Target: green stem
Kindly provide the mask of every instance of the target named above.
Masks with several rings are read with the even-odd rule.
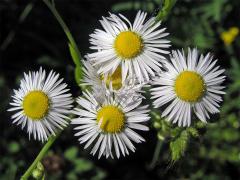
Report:
[[[47,142],[41,150],[37,157],[36,157],[34,161],[24,174],[21,178],[21,180],[26,180],[32,175],[32,171],[35,169],[38,162],[41,161],[48,151],[48,150],[55,141],[59,136],[61,134],[61,130],[58,134],[55,135],[57,136],[51,136],[48,140]]]
[[[155,148],[154,154],[151,162],[149,166],[149,169],[153,169],[156,165],[157,162],[159,158],[160,153],[163,143],[163,141],[159,140],[158,139],[157,144]]]
[[[177,1],[178,0],[163,0],[163,4],[161,9],[158,13],[156,17],[156,22],[164,20],[168,15],[173,7]]]
[[[62,28],[67,37],[69,41],[69,42],[73,48],[76,52],[79,60],[82,59],[81,56],[80,52],[74,39],[69,29],[58,12],[56,9],[54,4],[49,2],[49,0],[43,0],[43,1],[47,6],[53,14]],[[81,61],[74,61],[75,65],[77,66],[81,66]],[[52,2],[54,2],[53,0]]]
[[[75,71],[77,70],[77,73],[81,73],[81,69],[82,65],[81,62],[81,55],[76,43],[69,29],[63,20],[60,15],[57,11],[54,4],[54,1],[52,0],[52,3],[51,3],[47,0],[43,0],[43,1],[48,7],[51,11],[59,23],[67,37],[68,38],[70,51],[73,61],[74,62],[76,66]],[[60,132],[55,136],[51,136],[48,140],[48,141],[41,150],[40,152],[34,161],[21,178],[21,180],[26,180],[31,176],[33,171],[36,167],[38,162],[40,162],[46,154],[51,146],[59,136],[61,132]]]
[[[70,54],[74,63],[76,67],[75,68],[75,79],[78,85],[79,84],[81,83],[83,73],[82,68],[82,58],[79,50],[77,46],[76,42],[73,37],[69,29],[64,21],[58,12],[55,7],[54,0],[51,1],[53,2],[49,2],[49,0],[43,0],[43,1],[47,6],[50,10],[56,19],[59,23],[67,37],[69,42],[68,43]]]

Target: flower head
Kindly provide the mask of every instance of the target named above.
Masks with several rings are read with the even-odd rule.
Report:
[[[170,45],[168,40],[162,39],[169,34],[164,32],[166,28],[159,29],[161,22],[155,22],[155,18],[153,17],[146,21],[145,21],[147,14],[139,11],[137,14],[133,24],[132,25],[127,18],[120,14],[118,15],[112,14],[108,17],[104,17],[100,21],[102,26],[105,30],[96,29],[94,33],[90,35],[90,42],[93,46],[91,48],[98,51],[88,55],[94,66],[98,67],[98,73],[103,74],[107,73],[112,75],[120,65],[123,80],[128,76],[132,77],[133,76],[138,77],[138,82],[149,81],[150,76],[154,76],[156,72],[161,72],[162,63],[166,60],[163,54],[168,54],[169,52],[167,49]]]
[[[141,92],[142,87],[147,85],[145,84],[147,83],[137,83],[139,82],[135,78],[131,78],[129,77],[123,81],[121,74],[121,67],[119,66],[115,71],[113,74],[98,74],[97,72],[97,68],[96,68],[88,61],[83,61],[84,66],[83,69],[84,74],[83,81],[82,85],[89,85],[93,91],[98,92],[102,92],[106,93],[110,92],[114,92],[119,95],[127,93],[128,95],[131,91],[133,93],[137,93]]]
[[[142,124],[144,122],[149,120],[150,118],[147,113],[150,111],[146,108],[149,106],[140,106],[141,102],[141,98],[133,95],[117,96],[114,92],[110,93],[100,93],[102,94],[101,98],[95,94],[88,91],[85,92],[83,92],[83,97],[79,97],[77,101],[79,107],[75,108],[74,114],[80,116],[72,120],[72,124],[77,125],[75,129],[77,132],[74,136],[80,136],[79,141],[81,144],[86,142],[85,148],[86,148],[93,144],[91,154],[95,155],[98,150],[98,158],[100,158],[103,154],[107,159],[110,155],[113,159],[115,155],[119,158],[121,154],[124,156],[129,154],[129,150],[134,152],[135,148],[132,142],[139,143],[145,140],[132,129],[138,130],[147,131],[148,127]]]
[[[231,45],[238,35],[239,33],[239,28],[237,27],[232,27],[227,31],[225,31],[221,33],[221,39],[223,40],[224,44],[228,46],[229,45]]]
[[[219,112],[219,104],[222,100],[220,95],[225,93],[221,90],[225,87],[221,85],[225,78],[225,76],[221,74],[225,71],[218,66],[216,66],[217,60],[213,60],[209,53],[205,56],[201,55],[199,58],[197,49],[190,50],[189,48],[187,57],[185,57],[184,52],[179,51],[172,51],[171,62],[166,64],[167,71],[159,75],[159,77],[155,78],[153,84],[153,85],[157,86],[151,89],[152,99],[156,99],[153,103],[156,108],[163,106],[167,104],[167,108],[163,111],[162,116],[166,118],[169,121],[173,121],[173,123],[178,123],[179,126],[190,126],[192,117],[193,111],[201,121],[206,122],[209,118],[209,113],[215,114]]]
[[[67,84],[62,83],[63,79],[58,79],[59,75],[52,71],[46,77],[46,72],[40,68],[40,70],[36,72],[29,72],[28,74],[24,74],[24,77],[21,81],[19,90],[14,90],[13,101],[9,104],[14,106],[7,111],[17,111],[12,117],[14,123],[21,124],[22,130],[25,126],[30,137],[32,134],[35,140],[36,139],[40,141],[46,141],[50,135],[55,135],[55,132],[68,124],[66,120],[72,106],[72,98],[70,93],[68,93]]]

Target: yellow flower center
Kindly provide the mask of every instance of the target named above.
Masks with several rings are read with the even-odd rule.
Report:
[[[115,50],[116,52],[121,58],[126,59],[130,59],[135,57],[141,53],[143,48],[143,44],[142,39],[139,35],[134,32],[130,31],[123,31],[125,32],[121,32],[116,38],[114,44]]]
[[[182,100],[188,102],[196,102],[200,99],[201,99],[204,94],[205,90],[205,84],[203,78],[198,73],[191,71],[184,71],[178,75],[175,82],[175,91],[178,97]]]
[[[103,106],[97,113],[97,122],[100,123],[100,128],[105,132],[109,133],[113,133],[120,132],[124,126],[125,120],[124,113],[118,107],[111,105],[106,105],[108,106]]]
[[[121,67],[119,66],[112,75],[108,75],[105,82],[108,88],[110,85],[111,82],[112,84],[112,86],[114,90],[119,90],[122,86],[122,76]],[[102,74],[101,76],[101,80],[104,80],[104,76]]]
[[[25,115],[32,119],[33,120],[39,120],[44,117],[47,113],[49,108],[49,99],[47,95],[44,92],[40,91],[35,90],[37,91],[32,91],[25,96],[23,100],[23,108]]]

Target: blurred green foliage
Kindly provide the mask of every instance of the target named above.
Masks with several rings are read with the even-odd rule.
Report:
[[[93,171],[94,169],[95,173],[95,174],[91,179],[95,180],[102,179],[105,177],[106,177],[106,173],[101,169],[97,167],[94,166],[93,162],[90,161],[84,158],[79,157],[78,154],[78,148],[74,146],[73,147],[69,147],[64,153],[64,157],[70,162],[71,162],[72,166],[73,166],[73,170],[69,173],[67,174],[67,178],[70,179],[75,179],[77,180],[80,175],[86,172]]]
[[[152,111],[151,131],[144,135],[146,143],[142,145],[137,145],[137,152],[119,160],[98,160],[90,155],[88,150],[84,150],[73,135],[72,128],[67,128],[43,161],[45,179],[91,179],[95,180],[106,179],[207,179],[215,180],[222,179],[236,179],[240,173],[240,64],[240,39],[239,34],[230,46],[225,45],[221,38],[221,33],[232,27],[240,27],[239,14],[240,0],[178,0],[168,17],[163,23],[170,33],[169,39],[173,42],[172,48],[198,47],[202,53],[212,51],[219,62],[226,70],[227,79],[226,86],[226,92],[219,117],[213,116],[210,123],[206,124],[195,122],[193,127],[184,129],[170,125],[160,118],[158,110]],[[81,76],[81,72],[77,70],[71,60],[71,56],[75,59],[79,59],[71,47],[69,52],[67,40],[61,29],[45,5],[40,1],[26,1],[18,2],[14,0],[2,0],[0,4],[1,23],[0,56],[0,136],[0,179],[6,180],[18,179],[30,164],[43,145],[28,139],[28,136],[17,127],[11,125],[10,116],[6,111],[13,88],[16,88],[23,71],[36,69],[42,66],[48,69],[53,68],[61,73],[71,87],[72,93],[76,96],[80,94],[79,87],[75,82],[74,71],[77,79]],[[94,29],[99,26],[98,19],[109,11],[116,13],[122,13],[133,18],[137,10],[141,9],[148,12],[153,17],[162,6],[163,0],[144,0],[124,1],[116,0],[106,1],[102,0],[96,1],[77,1],[71,0],[67,2],[63,0],[56,0],[56,6],[65,21],[73,34],[80,50],[83,55],[88,52],[88,36]],[[159,141],[162,146],[157,146]]]

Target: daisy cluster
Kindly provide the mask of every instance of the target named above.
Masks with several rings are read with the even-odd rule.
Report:
[[[80,144],[85,144],[84,148],[91,147],[91,154],[98,154],[98,158],[103,156],[113,158],[128,155],[130,151],[135,151],[134,143],[140,143],[146,140],[136,131],[148,131],[147,123],[150,119],[149,112],[149,105],[142,105],[143,95],[144,90],[149,89],[154,108],[158,108],[162,116],[168,121],[183,127],[190,127],[192,120],[198,119],[203,122],[207,122],[211,115],[219,112],[220,103],[222,99],[221,94],[224,94],[222,83],[225,79],[224,70],[217,65],[217,61],[209,53],[205,56],[200,54],[197,49],[189,49],[186,55],[183,50],[176,50],[170,51],[170,41],[165,38],[169,35],[159,22],[156,22],[155,17],[147,18],[147,13],[139,11],[132,24],[125,16],[120,14],[116,15],[110,13],[108,17],[103,17],[100,21],[103,29],[96,29],[90,36],[90,40],[92,53],[87,54],[83,63],[84,76],[81,84],[88,87],[81,96],[76,99],[77,105],[72,111],[72,97],[66,84],[59,80],[59,75],[51,71],[48,77],[42,68],[36,72],[25,74],[19,89],[14,91],[12,106],[8,111],[18,111],[12,116],[13,122],[28,130],[29,138],[32,134],[34,138],[43,141],[56,133],[57,129],[61,129],[68,124],[69,114],[71,113],[75,115],[71,122],[74,126]]]

